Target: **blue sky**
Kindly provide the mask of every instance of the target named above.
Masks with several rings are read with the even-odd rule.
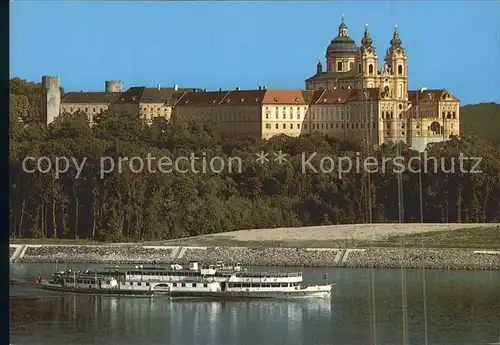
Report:
[[[495,101],[500,102],[500,3],[492,1],[429,1],[425,2],[379,1],[312,2],[308,1],[226,2],[66,1],[11,1],[10,75],[38,82],[42,75],[59,75],[66,91],[103,91],[105,80],[122,80],[125,86],[168,86],[177,84],[181,87],[220,88],[255,88],[261,84],[269,88],[303,88],[305,79],[314,74],[318,57],[323,61],[327,44],[336,36],[342,13],[349,28],[349,35],[359,44],[366,22],[369,27],[381,64],[391,38],[394,24],[398,24],[403,45],[407,50],[410,87],[446,88],[462,100],[462,104]]]

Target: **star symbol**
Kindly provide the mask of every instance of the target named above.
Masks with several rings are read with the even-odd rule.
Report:
[[[276,158],[273,160],[276,161],[281,165],[285,162],[287,162],[287,159],[285,157],[289,154],[284,153],[283,154],[281,150],[277,153],[272,152],[274,154]]]
[[[259,163],[264,164],[264,163],[269,161],[268,157],[267,159],[268,154],[263,151],[259,152],[261,153],[256,153],[257,159],[255,160]]]

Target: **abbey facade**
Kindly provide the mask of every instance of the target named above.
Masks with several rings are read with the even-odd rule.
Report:
[[[124,92],[121,81],[106,81],[104,92],[71,92],[61,95],[59,77],[43,76],[42,81],[45,92],[45,120],[49,125],[59,114],[81,112],[86,113],[91,124],[96,115],[106,111],[135,114],[150,124],[155,117],[161,117],[173,122],[195,121],[216,123],[222,131],[265,139],[281,134],[296,136],[318,132],[341,140],[378,145],[391,142],[404,141],[416,150],[423,151],[428,143],[447,140],[452,135],[459,135],[459,100],[445,89],[432,89],[408,90],[408,64],[406,52],[396,26],[382,64],[378,60],[378,56],[367,26],[358,47],[349,34],[343,17],[337,35],[331,42],[326,51],[326,71],[319,60],[316,69],[316,73],[305,81],[305,90],[273,90],[262,87],[252,90],[228,90],[210,91],[199,89],[172,87],[131,87]]]
[[[459,135],[459,100],[445,89],[432,89],[408,90],[408,58],[396,25],[381,65],[367,25],[358,47],[355,42],[349,35],[343,16],[337,35],[329,44],[326,51],[326,72],[320,60],[316,65],[316,74],[305,80],[305,86],[307,90],[337,89],[358,90],[355,94],[360,94],[363,101],[370,104],[370,108],[374,113],[367,114],[367,110],[362,117],[376,123],[376,130],[370,136],[376,144],[380,144],[392,141],[405,141],[418,150],[423,150],[428,143],[446,140],[451,135]],[[359,107],[359,99],[346,102],[346,107]]]

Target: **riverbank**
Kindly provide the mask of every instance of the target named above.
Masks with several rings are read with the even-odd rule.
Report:
[[[500,225],[496,223],[488,224],[363,224],[292,228],[246,230],[158,242],[140,243],[118,243],[108,244],[83,242],[55,243],[38,243],[34,240],[23,242],[19,240],[10,244],[10,261],[21,263],[90,263],[133,264],[157,262],[163,264],[179,263],[184,264],[190,261],[238,263],[249,266],[363,267],[394,268],[406,267],[411,268],[488,269],[500,269]]]
[[[272,248],[268,247],[256,248],[234,247],[181,247],[126,245],[29,245],[11,244],[11,262],[18,263],[86,263],[129,264],[150,263],[154,261],[160,264],[170,264],[174,263],[185,264],[190,261],[211,262],[222,261],[226,263],[240,263],[246,266],[297,266],[320,267],[351,267],[402,268],[469,269],[500,270],[500,250],[480,250],[432,248],[301,248]]]

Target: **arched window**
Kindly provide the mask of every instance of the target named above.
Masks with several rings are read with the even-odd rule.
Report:
[[[373,66],[371,63],[369,66],[369,73],[370,75],[373,74]]]
[[[400,84],[398,86],[398,97],[401,98],[403,97],[403,86],[404,85]]]
[[[398,65],[398,75],[402,75],[403,73],[403,66],[402,65]]]

